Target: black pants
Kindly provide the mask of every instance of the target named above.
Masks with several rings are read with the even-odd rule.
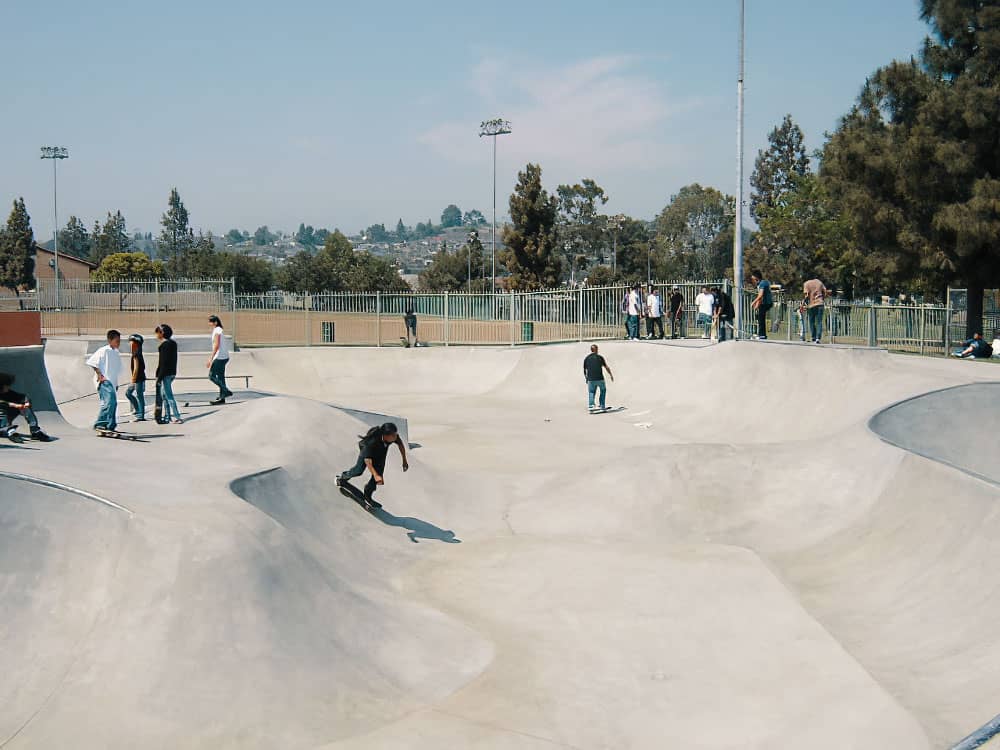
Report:
[[[768,313],[772,306],[770,305],[761,304],[756,311],[758,336],[762,338],[767,338],[766,318]]]
[[[341,479],[348,480],[360,476],[364,473],[367,467],[363,456],[359,456],[358,460],[353,467],[344,471],[341,475]],[[378,486],[373,475],[365,485],[363,493],[367,497],[372,497]],[[383,475],[385,466],[384,462],[379,463],[373,461],[373,468],[378,474]]]
[[[727,340],[727,327],[732,324],[732,319],[722,316],[719,317],[718,332],[718,341],[723,342]]]
[[[660,339],[664,338],[664,331],[662,317],[647,317],[646,322],[647,336],[651,338],[655,337]],[[655,334],[655,328],[659,331],[658,336]]]

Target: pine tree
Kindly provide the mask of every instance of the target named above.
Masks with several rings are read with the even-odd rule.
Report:
[[[23,198],[19,198],[13,202],[13,207],[5,227],[0,232],[0,285],[12,291],[18,296],[22,287],[30,287],[34,281],[34,273],[36,245],[30,221]]]
[[[59,252],[69,254],[79,258],[86,259],[90,257],[91,245],[91,238],[83,222],[75,216],[70,216],[66,226],[59,234]]]
[[[193,233],[189,225],[189,214],[182,201],[176,188],[172,188],[168,201],[168,210],[161,218],[160,253],[176,265],[179,261],[180,257],[194,242]]]
[[[781,124],[772,130],[768,137],[769,147],[759,152],[751,179],[752,192],[750,206],[751,214],[759,221],[768,211],[781,207],[789,193],[795,189],[795,180],[809,172],[809,161],[804,144],[804,135],[789,113],[784,118]]]
[[[548,194],[541,184],[541,166],[529,163],[523,171],[519,173],[517,186],[509,201],[511,224],[504,227],[502,235],[505,249],[500,252],[500,259],[511,274],[511,288],[527,290],[557,286],[561,280],[562,262],[558,252],[556,224],[558,209],[558,199]]]
[[[126,221],[119,210],[114,214],[108,213],[104,226],[99,226],[95,223],[90,260],[99,266],[107,256],[120,253],[126,253],[131,250],[132,244],[127,232]]]

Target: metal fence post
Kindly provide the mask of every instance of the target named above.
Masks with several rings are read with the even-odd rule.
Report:
[[[159,278],[155,278],[155,302],[156,312],[158,313],[160,309],[160,283]]]
[[[303,303],[304,307],[305,333],[305,343],[308,348],[312,345],[311,309],[312,305],[312,296],[307,293],[304,297]]]
[[[447,348],[449,344],[449,291],[444,291],[444,307],[443,311],[444,315],[444,330],[443,332],[444,344]]]
[[[510,324],[511,346],[514,347],[517,341],[516,330],[515,297],[516,293],[512,290],[510,293]]]
[[[237,301],[235,291],[235,277],[230,278],[230,292],[232,319],[232,336],[234,350],[237,346]]]
[[[381,324],[381,291],[376,291],[376,337],[377,347],[382,347]]]
[[[873,302],[869,308],[868,345],[874,349],[877,345],[877,310],[875,305]]]
[[[584,290],[582,286],[577,289],[578,297],[578,341],[583,341],[583,331],[584,327],[583,316],[584,307],[583,298]]]
[[[950,287],[949,288],[947,302],[945,310],[945,321],[943,334],[944,352],[944,356],[948,357],[951,347],[951,329],[952,313]]]
[[[925,338],[925,323],[926,311],[923,305],[919,308],[920,316],[918,329],[919,333],[919,355],[924,355]]]

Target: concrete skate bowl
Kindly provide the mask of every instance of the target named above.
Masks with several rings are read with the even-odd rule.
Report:
[[[870,428],[888,442],[906,450],[953,467],[986,481],[1000,484],[1000,452],[997,429],[1000,424],[1000,383],[978,383],[949,388],[909,399],[884,410],[871,419]]]
[[[996,545],[1000,524],[997,487],[884,442],[866,427],[871,414],[894,402],[955,383],[933,366],[876,352],[752,345],[686,350],[666,345],[601,345],[617,375],[612,397],[630,408],[617,415],[587,415],[578,346],[473,351],[464,370],[462,350],[349,351],[255,351],[261,387],[409,416],[412,470],[403,476],[394,453],[380,494],[386,513],[370,516],[331,488],[333,474],[356,459],[360,419],[301,398],[262,398],[184,425],[184,438],[148,446],[81,442],[79,449],[177,469],[126,487],[135,514],[122,532],[99,623],[45,703],[29,700],[31,721],[8,747],[317,748],[332,750],[611,748],[944,748],[989,719],[1000,707]],[[43,671],[44,657],[24,668]]]

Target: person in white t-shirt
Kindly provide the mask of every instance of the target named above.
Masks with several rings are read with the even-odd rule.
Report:
[[[647,321],[646,326],[648,339],[664,339],[664,332],[662,316],[663,314],[663,306],[662,299],[658,290],[654,287],[649,287],[646,303],[646,309]]]
[[[220,318],[213,314],[208,320],[213,327],[212,336],[212,354],[205,366],[210,369],[209,378],[212,383],[219,387],[220,393],[217,399],[210,401],[212,405],[224,404],[227,398],[234,394],[227,388],[225,380],[225,370],[229,360],[228,346]]]
[[[713,296],[706,285],[697,296],[695,302],[698,310],[697,317],[697,325],[702,326],[703,332],[701,338],[705,339],[709,338],[712,324],[715,302],[714,294]]]
[[[639,321],[643,313],[643,302],[640,287],[637,283],[628,293],[626,300],[626,324],[629,340],[638,340],[639,332]]]
[[[97,431],[117,431],[117,388],[122,366],[119,350],[121,333],[113,329],[107,332],[107,344],[96,351],[87,359],[86,364],[94,370],[98,393],[101,404],[99,414],[93,426]]]

